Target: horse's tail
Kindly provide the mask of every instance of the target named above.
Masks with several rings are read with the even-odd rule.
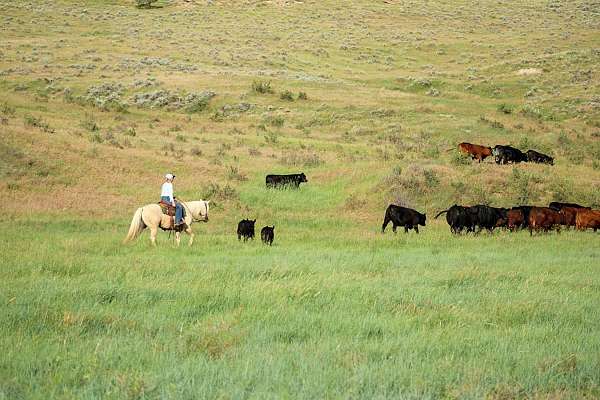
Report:
[[[142,214],[143,208],[138,208],[134,214],[128,233],[126,237],[123,242],[125,243],[130,241],[136,238],[142,231],[146,227],[142,219]]]
[[[444,210],[440,212],[434,217],[436,219],[441,215],[448,212],[450,210]]]

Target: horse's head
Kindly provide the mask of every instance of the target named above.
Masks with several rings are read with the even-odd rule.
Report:
[[[193,222],[208,222],[209,216],[209,205],[210,201],[200,200],[198,201],[192,201],[188,203],[182,203],[186,209],[187,213],[188,211]]]
[[[203,201],[204,205],[204,213],[203,218],[204,222],[208,222],[209,218],[209,206],[210,200],[206,201]]]

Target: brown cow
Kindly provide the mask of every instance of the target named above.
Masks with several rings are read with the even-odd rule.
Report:
[[[593,229],[595,233],[600,227],[600,210],[592,210],[580,209],[576,215],[576,226],[578,230]]]
[[[467,155],[470,155],[473,160],[477,159],[480,162],[484,160],[487,157],[492,155],[492,150],[490,147],[484,146],[463,142],[458,145],[459,151]]]
[[[562,207],[559,212],[563,217],[563,225],[568,226],[576,226],[576,216],[578,212],[579,211],[584,210],[584,208],[566,207]]]
[[[557,232],[560,232],[560,225],[562,225],[564,221],[564,217],[558,212],[547,207],[532,207],[529,216],[529,226],[530,236],[534,230],[538,231],[542,229],[545,233],[554,227],[557,227]]]
[[[510,230],[513,231],[522,227],[525,225],[525,217],[523,211],[520,209],[510,209],[507,213],[507,217],[508,221],[507,225]]]

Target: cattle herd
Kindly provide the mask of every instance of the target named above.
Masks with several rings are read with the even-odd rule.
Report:
[[[554,159],[549,156],[533,150],[529,150],[525,153],[513,147],[504,145],[497,145],[493,148],[485,146],[463,142],[458,145],[459,152],[469,156],[474,160],[481,162],[486,158],[493,155],[497,164],[502,164],[526,162],[542,163],[552,165],[554,164]]]
[[[595,231],[600,228],[600,211],[572,203],[551,202],[548,207],[532,206],[518,206],[510,208],[500,208],[484,205],[466,206],[454,205],[449,208],[438,213],[435,217],[436,219],[443,214],[446,214],[446,220],[453,234],[467,233],[471,232],[478,233],[485,229],[490,232],[498,228],[502,228],[514,231],[521,229],[528,229],[531,235],[535,231],[542,231],[547,232],[553,229],[560,231],[560,227],[575,227],[580,230],[592,229]],[[389,222],[393,222],[393,231],[396,232],[397,226],[403,226],[406,233],[410,229],[414,229],[418,233],[418,225],[425,226],[426,215],[409,208],[390,205],[386,211],[382,228],[383,233]]]
[[[435,219],[445,214],[451,233],[456,234],[472,232],[476,234],[485,229],[490,232],[500,228],[512,231],[528,229],[531,235],[535,232],[560,231],[561,227],[575,227],[579,230],[593,229],[595,233],[600,227],[600,211],[573,203],[551,202],[548,207],[524,205],[507,208],[492,207],[487,205],[464,206],[456,204],[436,214]],[[526,161],[553,165],[553,158],[530,149],[526,154],[512,147],[498,145],[493,148],[467,143],[459,143],[459,150],[480,162],[493,154],[498,164]],[[392,223],[394,234],[399,226],[403,227],[406,234],[411,228],[419,234],[419,226],[426,226],[426,215],[413,209],[392,204],[386,209],[382,229],[383,234],[388,224]],[[284,175],[266,175],[266,188],[299,188],[300,184],[308,182],[305,173]],[[237,234],[239,240],[255,239],[255,220],[244,219],[238,223]],[[264,226],[261,231],[261,239],[264,244],[273,245],[275,226]]]

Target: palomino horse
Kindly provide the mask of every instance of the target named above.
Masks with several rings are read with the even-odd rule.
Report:
[[[147,226],[150,230],[150,236],[152,244],[156,246],[156,237],[159,228],[166,230],[172,230],[171,218],[163,213],[159,204],[150,204],[137,209],[133,217],[127,236],[123,242],[127,242],[136,238]],[[209,213],[209,201],[199,200],[200,201],[181,202],[186,212],[184,220],[187,226],[185,230],[190,236],[189,246],[191,246],[194,238],[194,234],[191,228],[192,222],[207,222]],[[180,243],[180,232],[174,233],[178,247]]]

